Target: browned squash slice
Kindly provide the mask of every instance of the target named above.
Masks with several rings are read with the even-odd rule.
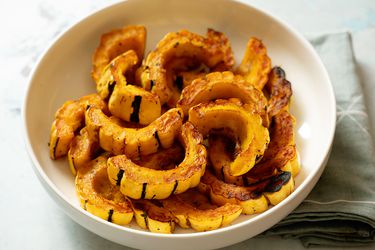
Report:
[[[268,117],[266,111],[267,100],[261,91],[259,91],[247,83],[243,77],[239,75],[235,75],[229,71],[225,72],[216,72],[208,74],[204,77],[196,80],[182,91],[182,94],[177,106],[182,108],[185,114],[187,114],[190,108],[200,103],[205,103],[217,99],[239,98],[243,103],[247,104],[248,110],[262,117],[264,126],[268,126]]]
[[[90,136],[86,128],[84,126],[81,130],[79,135],[75,136],[70,145],[70,148],[68,152],[68,160],[71,172],[76,176],[78,170],[79,172],[83,166],[93,159],[100,149],[98,139]]]
[[[269,183],[269,181],[264,181],[255,185],[248,187],[238,186],[231,184],[226,183],[216,178],[210,171],[206,171],[198,187],[200,191],[209,195],[212,202],[218,205],[224,205],[228,203],[240,205],[242,208],[242,213],[247,214],[251,214],[260,213],[268,209],[268,203],[266,197],[262,193],[265,189]]]
[[[118,187],[112,185],[109,181],[107,173],[107,156],[101,156],[85,165],[85,171],[78,171],[75,182],[77,194],[81,204],[82,208],[86,210],[92,214],[110,222],[121,225],[127,225],[132,221],[133,213],[130,201],[119,191]]]
[[[206,37],[201,36],[190,32],[186,30],[182,30],[178,32],[172,32],[167,34],[158,44],[156,49],[149,54],[144,62],[144,70],[140,76],[142,85],[146,90],[150,90],[158,95],[162,104],[166,104],[177,90],[172,80],[167,78],[167,72],[166,68],[169,63],[177,58],[188,58],[201,63],[205,64],[208,68],[212,69],[219,66],[222,68],[230,69],[234,63],[232,51],[228,39],[221,33],[209,29]]]
[[[207,104],[200,104],[193,107],[189,111],[189,120],[205,137],[213,130],[228,128],[235,133],[235,140],[239,142],[240,148],[234,160],[230,165],[230,174],[234,176],[239,176],[249,171],[263,154],[269,142],[269,137],[268,130],[262,126],[262,118],[257,114],[252,114],[246,109],[230,101],[217,99],[215,102],[211,102]]]
[[[84,126],[85,122],[85,111],[88,106],[94,106],[106,112],[107,107],[105,102],[96,94],[92,94],[80,98],[79,100],[69,101],[65,102],[57,111],[55,114],[55,119],[52,124],[50,134],[49,148],[50,148],[50,159],[56,159],[66,155],[68,152],[70,144],[74,137],[77,131]]]
[[[263,44],[259,39],[253,37],[249,40],[247,45],[245,54],[240,66],[237,70],[237,73],[243,75],[246,81],[252,85],[259,90],[262,90],[264,86],[268,80],[268,75],[271,69],[271,59],[267,56],[267,52],[266,48]]]
[[[276,205],[282,201],[291,194],[294,190],[294,180],[290,172],[280,172],[279,174],[270,178],[270,182],[266,188],[264,194],[270,204],[275,205]]]
[[[158,150],[158,152],[149,155],[143,156],[139,159],[132,161],[136,164],[143,167],[158,170],[166,170],[175,168],[175,167],[181,163],[184,158],[184,150],[179,144],[175,144],[170,147],[171,148],[162,149]]]
[[[137,129],[138,128],[124,128],[120,126],[107,117],[100,109],[94,108],[89,108],[86,112],[86,125],[89,132],[92,136],[98,136],[100,145],[103,149],[116,155],[125,154],[130,158],[135,158],[144,155],[155,153],[159,147],[166,148],[170,147],[173,143],[175,138],[180,132],[182,124],[182,118],[183,114],[181,109],[171,109],[152,123],[145,127]]]
[[[232,154],[234,153],[234,149],[233,142],[228,138],[223,136],[215,135],[210,135],[209,140],[208,155],[216,176],[226,183],[234,184],[238,186],[243,186],[244,184],[243,179],[243,175],[239,176],[232,176],[230,173],[230,165],[233,160]],[[227,148],[230,147],[230,149]]]
[[[191,228],[197,231],[207,231],[216,229],[228,225],[240,215],[242,211],[241,207],[238,205],[228,203],[222,206],[217,207],[210,204],[206,197],[195,190],[192,189],[182,194],[172,196],[167,199],[161,201],[164,207],[170,211],[175,217],[178,224],[183,228]]]
[[[273,117],[273,122],[270,128],[270,136],[271,140],[267,149],[261,161],[252,169],[247,173],[245,178],[247,183],[254,183],[267,178],[274,175],[281,169],[289,170],[287,165],[293,163],[293,169],[296,169],[292,172],[298,172],[299,166],[297,158],[295,142],[294,137],[294,129],[295,119],[289,112],[285,110]]]
[[[166,209],[161,206],[157,206],[157,201],[153,202],[149,200],[132,200],[132,204],[136,221],[141,228],[150,230],[151,232],[160,233],[173,233],[175,227],[174,216]]]
[[[127,85],[127,80],[124,75],[128,72],[134,69],[138,62],[138,58],[136,54],[132,49],[115,57],[104,69],[101,77],[97,83],[97,91],[100,96],[103,100],[108,100],[112,94],[116,85],[120,84],[123,86]]]
[[[191,123],[187,122],[182,126],[181,141],[185,148],[185,158],[176,168],[168,170],[157,170],[144,167],[137,165],[124,155],[121,155],[109,158],[108,163],[108,174],[112,183],[120,186],[121,193],[134,199],[164,199],[173,194],[178,194],[184,192],[188,189],[197,186],[205,170],[207,153],[205,147],[201,144],[203,139],[201,134],[197,131]]]
[[[120,29],[116,29],[102,35],[100,41],[100,43],[93,56],[92,61],[93,64],[92,77],[97,84],[100,79],[104,69],[114,58],[125,52],[130,50],[134,50],[141,62],[143,57],[145,48],[146,36],[146,30],[144,26],[127,26]]]
[[[274,116],[283,110],[288,110],[291,96],[292,96],[292,92],[291,83],[285,79],[286,75],[284,70],[280,67],[274,67],[270,73],[269,80],[266,86],[267,91],[269,92],[270,98],[268,104],[268,113],[270,118]]]

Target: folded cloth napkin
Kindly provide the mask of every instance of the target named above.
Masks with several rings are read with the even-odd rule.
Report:
[[[335,137],[331,154],[325,170],[316,186],[306,199],[297,209],[271,229],[263,234],[268,235],[280,235],[284,237],[300,239],[304,246],[355,246],[374,241],[375,227],[375,154],[369,128],[368,117],[363,94],[359,80],[356,74],[356,67],[352,50],[351,37],[349,33],[339,33],[310,38],[311,42],[320,56],[328,71],[333,85],[337,102],[337,121]]]

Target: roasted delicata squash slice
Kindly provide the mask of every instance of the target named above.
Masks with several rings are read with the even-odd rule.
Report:
[[[102,35],[100,43],[95,52],[92,59],[93,66],[92,73],[92,77],[97,84],[102,75],[104,69],[114,58],[127,51],[132,50],[136,52],[138,58],[142,60],[144,54],[146,38],[146,30],[144,26],[127,26],[120,29],[116,29]]]
[[[196,105],[189,110],[189,120],[205,137],[213,130],[227,128],[234,132],[235,139],[239,144],[240,149],[236,155],[234,160],[230,165],[230,174],[234,176],[239,176],[249,171],[255,164],[263,154],[266,149],[269,142],[269,134],[267,129],[263,126],[261,117],[257,114],[252,114],[246,109],[228,100],[221,100],[219,99],[214,102]]]
[[[161,201],[164,207],[170,211],[175,217],[178,224],[183,228],[191,228],[197,231],[207,231],[216,229],[228,225],[238,217],[242,213],[242,208],[238,205],[228,203],[222,206],[212,206],[206,197],[195,190],[191,189],[184,193],[172,196],[167,199]]]
[[[55,119],[52,124],[50,132],[50,142],[49,140],[50,155],[51,159],[56,159],[66,155],[68,152],[70,144],[74,137],[77,131],[84,126],[85,120],[85,111],[88,106],[96,107],[100,110],[107,112],[107,106],[105,102],[96,94],[92,94],[80,98],[79,100],[69,101],[65,102],[57,111],[55,114]]]
[[[190,85],[183,90],[182,94],[177,106],[182,108],[185,114],[187,114],[190,108],[200,103],[205,103],[217,99],[239,98],[251,112],[258,114],[263,118],[263,124],[268,125],[268,118],[266,110],[267,100],[263,94],[263,93],[247,83],[243,77],[239,75],[235,75],[229,71],[224,72],[216,72],[208,74],[203,78],[197,79]]]
[[[268,104],[268,113],[271,118],[283,110],[288,110],[290,101],[292,94],[292,90],[290,82],[285,79],[286,75],[284,70],[280,67],[274,67],[270,73],[269,80],[266,86],[267,91],[268,91],[270,96]]]
[[[86,210],[92,214],[110,222],[121,225],[126,225],[130,223],[133,217],[133,213],[130,201],[119,191],[118,187],[112,185],[109,181],[107,173],[107,157],[103,155],[90,162],[85,167],[85,171],[78,171],[75,182],[77,194],[81,204],[82,208]]]
[[[132,161],[138,165],[147,168],[159,170],[166,170],[175,168],[178,165],[183,161],[185,155],[184,154],[184,149],[179,144],[175,144],[170,147],[171,148],[162,149],[158,150],[158,152],[149,155],[143,156],[138,159]]]
[[[136,164],[124,155],[121,155],[109,158],[108,163],[108,174],[112,183],[119,186],[123,194],[134,199],[164,199],[173,194],[178,194],[184,192],[188,189],[197,186],[205,170],[207,154],[205,148],[202,144],[203,139],[201,134],[197,131],[191,123],[187,122],[182,126],[181,137],[181,142],[185,148],[185,159],[175,168],[167,170],[156,170],[140,166]]]
[[[132,200],[132,206],[134,211],[134,215],[137,223],[141,228],[146,229],[152,232],[159,233],[173,233],[175,227],[174,216],[166,209],[161,206],[157,201],[143,200]]]
[[[271,140],[267,149],[261,161],[252,169],[248,172],[244,178],[247,183],[253,183],[268,178],[278,172],[278,170],[284,169],[293,172],[294,176],[298,173],[299,167],[294,136],[294,130],[295,118],[287,111],[285,110],[273,117],[273,122],[270,128],[270,136]]]
[[[263,193],[269,202],[269,203],[273,205],[277,205],[279,203],[291,194],[294,190],[294,180],[290,172],[280,172],[280,173],[270,178],[270,182],[267,186]]]
[[[78,171],[82,168],[95,157],[95,156],[99,151],[100,147],[99,146],[98,138],[91,137],[85,127],[80,130],[80,134],[74,137],[70,145],[70,148],[68,152],[68,160],[71,172],[76,175]]]
[[[173,145],[174,140],[180,132],[182,124],[182,110],[177,108],[171,109],[147,126],[142,128],[124,128],[114,122],[99,109],[90,107],[86,112],[86,126],[89,132],[93,136],[98,136],[101,148],[116,155],[124,154],[130,158],[136,158],[142,155],[147,155],[157,152],[158,148],[167,148]]]
[[[223,136],[217,135],[209,135],[209,141],[208,154],[211,164],[216,176],[226,183],[233,184],[239,186],[243,186],[244,184],[243,175],[239,176],[232,176],[230,173],[230,165],[233,160],[233,155],[235,148],[232,141],[228,138]]]
[[[266,48],[260,40],[256,38],[250,38],[247,45],[245,54],[243,59],[238,69],[237,68],[237,73],[243,75],[246,81],[252,85],[259,90],[262,90],[264,86],[268,80],[268,75],[271,69],[271,59],[267,56],[267,52]]]
[[[198,188],[200,191],[209,195],[212,202],[218,205],[224,205],[228,203],[240,205],[242,208],[242,213],[247,214],[253,214],[260,213],[268,209],[268,202],[262,192],[266,188],[270,181],[264,181],[255,185],[248,187],[238,186],[231,184],[226,183],[220,180],[207,170],[202,178]]]
[[[97,83],[97,91],[100,96],[103,100],[108,100],[112,94],[117,83],[116,80],[123,84],[120,85],[127,85],[127,80],[125,76],[127,72],[132,71],[137,64],[139,60],[136,54],[132,49],[115,57],[103,70],[102,76],[100,78]]]
[[[182,30],[178,32],[172,32],[167,34],[158,44],[156,49],[149,54],[144,62],[143,68],[144,70],[140,76],[140,80],[142,85],[146,90],[150,90],[159,96],[161,104],[167,103],[173,95],[174,93],[178,93],[178,90],[170,76],[168,80],[167,66],[175,59],[187,58],[189,62],[199,62],[205,64],[208,68],[213,69],[216,67],[224,68],[227,70],[231,68],[234,63],[233,54],[228,40],[222,33],[209,29],[206,37],[201,36],[190,32],[186,30]]]

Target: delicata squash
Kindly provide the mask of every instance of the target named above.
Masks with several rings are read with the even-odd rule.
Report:
[[[290,82],[285,79],[286,75],[284,70],[280,67],[274,67],[270,73],[269,80],[266,86],[266,88],[269,93],[270,97],[268,105],[268,113],[270,118],[274,116],[283,110],[288,110],[289,108],[290,99],[292,95],[292,90]]]
[[[216,101],[205,104],[199,104],[193,107],[189,111],[189,116],[188,120],[206,137],[212,130],[217,130],[226,128],[231,130],[235,135],[235,139],[239,144],[240,149],[236,155],[234,160],[230,165],[230,174],[234,176],[239,176],[249,171],[255,164],[263,154],[266,149],[269,142],[269,134],[267,129],[262,126],[262,120],[260,116],[256,114],[252,114],[242,107],[230,101],[217,99]]]
[[[244,57],[238,69],[237,68],[237,73],[243,75],[247,82],[251,84],[259,90],[262,90],[264,86],[268,80],[268,75],[271,69],[271,59],[267,56],[267,52],[266,48],[263,44],[259,39],[253,37],[248,41]]]
[[[186,30],[182,30],[178,32],[172,32],[167,34],[158,44],[156,50],[150,52],[145,61],[143,67],[144,70],[140,77],[141,83],[144,89],[151,91],[159,96],[161,104],[167,103],[174,93],[179,91],[172,81],[167,79],[167,73],[166,68],[169,63],[177,58],[187,58],[191,61],[195,62],[197,61],[206,65],[208,68],[213,69],[216,67],[224,68],[227,70],[231,68],[234,63],[232,51],[228,40],[222,33],[209,29],[206,37],[201,36],[190,32]]]
[[[96,94],[92,94],[80,98],[79,100],[67,101],[59,108],[55,114],[55,118],[52,124],[50,132],[50,139],[49,143],[50,153],[50,159],[56,159],[66,155],[68,152],[70,144],[74,137],[76,132],[85,125],[85,111],[88,106],[94,106],[103,111],[107,113],[107,106],[105,102]]]
[[[142,228],[150,230],[151,232],[160,233],[173,233],[175,226],[174,217],[168,209],[163,208],[161,204],[157,205],[159,202],[155,201],[145,200],[132,200],[132,206],[137,224]]]
[[[290,172],[280,172],[276,175],[268,179],[248,187],[237,186],[232,184],[228,184],[221,181],[208,171],[207,170],[202,178],[198,188],[203,193],[207,193],[214,204],[221,205],[230,203],[231,204],[239,204],[242,208],[242,213],[247,214],[253,214],[260,213],[268,209],[268,202],[272,205],[276,205],[292,193],[294,189],[294,181]]]
[[[241,207],[238,205],[228,203],[218,207],[210,204],[206,196],[201,194],[195,190],[191,189],[184,193],[172,196],[167,199],[161,201],[164,208],[168,209],[175,217],[178,224],[183,228],[190,228],[190,227],[196,231],[207,231],[216,229],[228,225],[240,215],[242,211]]]
[[[184,113],[187,114],[190,108],[200,103],[205,103],[217,99],[239,98],[243,103],[247,104],[246,106],[251,112],[261,115],[263,122],[267,127],[268,121],[268,117],[266,112],[267,100],[261,91],[257,90],[253,86],[248,84],[242,76],[236,75],[229,71],[224,72],[216,72],[205,75],[205,77],[194,80],[190,85],[183,89],[180,100],[178,102],[177,106],[183,109]]]
[[[92,77],[97,84],[102,75],[103,70],[114,58],[127,51],[132,50],[136,52],[138,58],[142,60],[144,54],[146,38],[146,30],[144,26],[135,26],[127,26],[120,29],[116,29],[102,35],[100,41],[100,43],[95,52],[92,59],[93,68],[92,71]]]
[[[123,194],[134,199],[164,199],[173,194],[178,194],[184,192],[188,189],[198,185],[201,177],[205,172],[207,154],[205,148],[202,144],[203,139],[201,134],[197,131],[191,123],[187,122],[182,126],[181,137],[181,142],[185,148],[185,159],[175,168],[167,170],[157,170],[144,167],[137,165],[124,155],[121,155],[109,158],[108,163],[108,175],[112,184],[119,186]]]
[[[248,172],[244,178],[247,183],[254,183],[274,175],[279,170],[283,169],[291,171],[294,177],[299,171],[299,167],[294,136],[294,130],[295,118],[287,111],[283,110],[278,114],[273,117],[273,122],[270,128],[270,134],[271,140],[267,149],[261,161],[252,169]]]
[[[109,181],[107,173],[107,156],[103,155],[90,162],[85,167],[85,171],[78,171],[75,182],[77,195],[78,195],[82,208],[96,216],[113,223],[121,225],[126,225],[130,223],[133,217],[133,213],[130,201],[119,191],[118,187],[112,185]]]
[[[244,187],[226,183],[216,178],[210,171],[206,171],[199,184],[198,189],[203,193],[208,194],[212,202],[218,205],[223,205],[228,203],[240,205],[242,208],[242,213],[247,214],[253,214],[260,213],[268,209],[268,203],[266,197],[261,193],[265,188],[269,182],[258,183],[258,184],[251,187]]]
[[[73,175],[76,175],[78,170],[79,172],[87,163],[93,159],[100,149],[98,139],[95,137],[90,136],[85,126],[81,130],[79,135],[75,136],[70,145],[70,148],[68,152],[68,160],[71,171]]]
[[[124,154],[128,157],[132,158],[136,158],[142,155],[146,155],[154,153],[161,147],[166,148],[170,147],[173,143],[175,138],[180,132],[182,124],[182,109],[171,109],[147,126],[142,128],[124,128],[114,122],[99,109],[94,107],[86,110],[86,126],[90,134],[98,137],[101,148],[116,155]]]

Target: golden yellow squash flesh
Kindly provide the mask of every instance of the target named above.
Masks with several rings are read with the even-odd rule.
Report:
[[[268,123],[268,117],[266,111],[267,100],[261,91],[257,90],[253,86],[248,84],[242,76],[236,75],[229,71],[224,72],[216,72],[205,75],[205,77],[194,80],[190,85],[183,89],[182,94],[177,106],[182,108],[185,114],[187,114],[190,108],[200,103],[206,103],[213,100],[220,99],[238,98],[244,103],[250,112],[260,115],[266,127]]]
[[[263,44],[259,39],[253,37],[248,41],[244,57],[238,69],[237,68],[237,73],[243,75],[247,82],[251,84],[259,90],[262,90],[264,86],[268,80],[268,75],[271,69],[271,59],[267,56],[267,52],[266,48]]]
[[[289,170],[293,173],[293,177],[298,173],[299,167],[294,136],[294,132],[295,118],[287,111],[284,110],[273,117],[273,122],[270,128],[270,136],[271,140],[267,149],[261,161],[252,169],[247,173],[245,179],[247,183],[254,183],[274,175],[277,171],[282,169]]]
[[[50,132],[50,139],[49,143],[50,153],[50,159],[56,159],[66,155],[68,152],[71,143],[75,135],[75,132],[84,126],[85,122],[85,111],[88,106],[94,106],[103,111],[106,112],[107,106],[105,102],[96,94],[92,94],[80,98],[79,100],[69,101],[65,102],[57,111],[55,114],[55,118],[52,124]]]
[[[139,60],[136,54],[133,50],[131,50],[117,56],[104,68],[101,76],[97,83],[96,88],[98,93],[103,100],[108,100],[112,94],[116,85],[120,83],[123,85],[127,85],[127,80],[125,76],[129,71],[132,71],[137,64]]]
[[[223,129],[228,129],[233,131],[235,139],[240,145],[239,151],[236,155],[234,160],[230,165],[230,174],[234,176],[239,176],[249,171],[254,166],[256,162],[263,154],[269,142],[269,134],[267,129],[262,124],[262,120],[260,116],[256,114],[252,114],[242,107],[230,101],[222,100],[215,100],[217,101],[206,104],[200,104],[193,107],[189,110],[189,116],[188,120],[206,137],[211,131]]]
[[[108,163],[108,174],[112,184],[120,186],[120,189],[123,194],[134,199],[164,199],[173,194],[178,194],[184,192],[188,189],[198,185],[201,177],[205,172],[207,154],[205,148],[202,144],[202,135],[196,130],[192,124],[188,122],[182,126],[181,137],[181,142],[185,148],[185,158],[176,168],[165,170],[152,169],[140,166],[136,164],[124,155],[121,155],[109,158]]]
[[[283,110],[288,110],[290,101],[292,94],[292,90],[290,82],[285,79],[286,75],[284,70],[280,67],[274,67],[270,73],[269,80],[266,86],[267,91],[269,92],[270,98],[268,104],[268,113],[270,118],[271,118]]]
[[[268,183],[269,182],[263,182],[251,187],[244,187],[226,183],[216,178],[210,171],[206,171],[199,184],[198,189],[205,193],[209,195],[212,202],[218,205],[223,205],[228,203],[240,205],[242,208],[242,213],[247,214],[253,214],[260,213],[268,209],[268,201],[262,193]]]
[[[150,230],[151,232],[160,233],[173,233],[175,227],[174,216],[166,209],[161,206],[156,205],[158,201],[142,200],[132,200],[132,205],[134,213],[135,218],[137,223],[141,228]]]
[[[176,222],[183,228],[191,228],[198,232],[213,230],[228,225],[238,217],[242,213],[242,208],[238,205],[228,203],[219,207],[211,205],[205,196],[194,190],[190,190],[182,194],[172,196],[167,199],[161,201],[164,207],[170,211],[176,218]]]
[[[158,43],[157,47],[154,51],[150,52],[143,64],[143,71],[140,76],[140,80],[143,87],[144,88],[151,91],[159,96],[161,104],[167,103],[178,90],[170,77],[168,77],[167,66],[175,59],[187,58],[189,62],[199,62],[205,64],[208,68],[213,69],[217,67],[228,70],[231,68],[234,63],[232,51],[228,40],[222,33],[209,29],[206,37],[201,36],[190,32],[186,30],[182,30],[178,32],[173,32],[169,33]],[[169,68],[169,71],[174,69]]]
[[[70,145],[70,148],[68,152],[68,160],[71,171],[73,175],[76,175],[78,170],[79,171],[89,162],[90,162],[99,150],[99,145],[98,138],[91,137],[85,127],[81,129],[81,130],[79,135],[75,136]]]
[[[116,57],[125,52],[130,50],[134,50],[141,62],[143,57],[145,48],[146,36],[146,30],[144,26],[127,26],[120,29],[116,29],[102,35],[100,41],[100,43],[95,52],[92,59],[93,68],[92,71],[92,76],[95,82],[98,83],[101,77],[105,67]]]
[[[101,156],[85,165],[85,171],[78,171],[75,182],[77,195],[80,201],[82,208],[86,210],[92,214],[110,222],[121,225],[126,225],[130,223],[133,217],[133,213],[130,201],[119,191],[118,187],[112,185],[109,181],[107,173],[107,156]]]
[[[98,136],[100,145],[103,149],[116,155],[124,154],[130,158],[136,158],[142,155],[146,155],[154,153],[160,148],[169,148],[173,143],[175,138],[180,132],[182,124],[182,118],[183,114],[181,109],[171,109],[147,126],[142,128],[124,128],[114,122],[99,109],[90,107],[86,112],[86,125],[89,132],[92,136]]]

